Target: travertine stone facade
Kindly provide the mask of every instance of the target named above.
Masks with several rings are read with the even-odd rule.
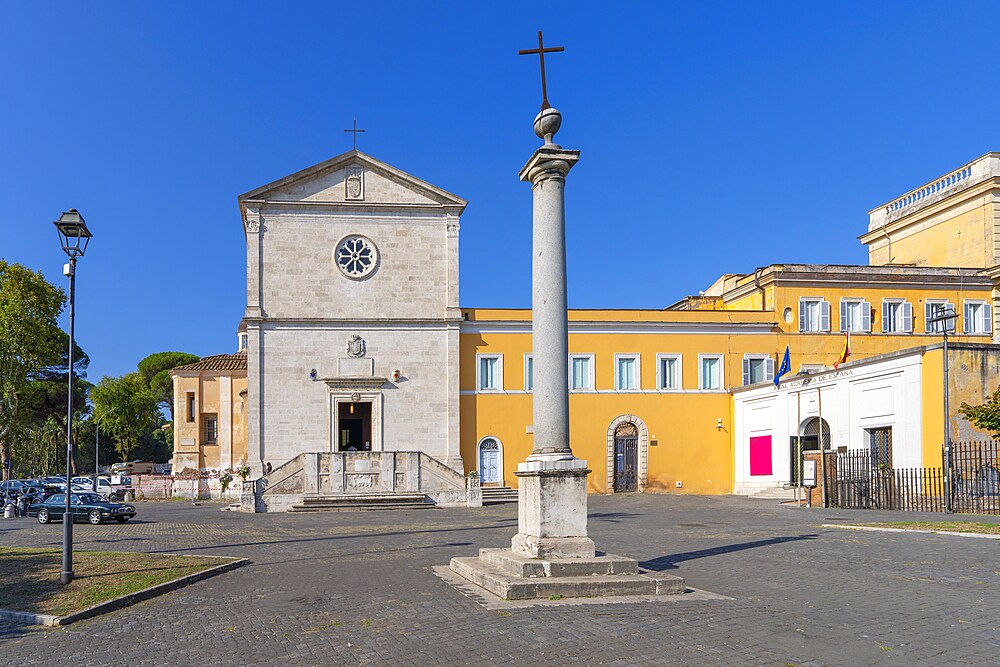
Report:
[[[458,228],[465,201],[359,152],[353,151],[240,196],[247,241],[247,299],[249,403],[249,452],[255,470],[269,462],[274,468],[303,452],[336,452],[341,404],[359,401],[372,404],[370,450],[425,452],[461,472],[458,396]],[[361,259],[375,263],[358,276],[337,263],[337,257],[350,257],[350,251],[337,250],[348,237],[360,237],[372,251]],[[346,348],[353,335],[364,342],[354,353]],[[343,363],[359,356],[373,363]]]

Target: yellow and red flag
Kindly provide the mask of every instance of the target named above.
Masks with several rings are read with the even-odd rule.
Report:
[[[842,364],[847,362],[851,354],[850,341],[850,328],[846,332],[845,342],[841,353],[837,361],[832,365],[836,369]]]

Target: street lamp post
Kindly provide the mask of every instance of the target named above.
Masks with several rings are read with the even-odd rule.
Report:
[[[67,584],[73,581],[72,556],[73,526],[71,507],[71,486],[73,446],[72,435],[74,363],[75,285],[75,271],[77,259],[83,256],[92,234],[87,227],[83,217],[75,208],[61,214],[55,223],[62,247],[70,260],[64,267],[64,273],[69,279],[69,338],[68,363],[67,449],[65,511],[63,519],[63,543],[62,566],[60,574],[60,584]]]
[[[945,472],[944,476],[946,512],[951,514],[952,510],[951,449],[950,444],[949,411],[949,370],[948,347],[949,320],[957,320],[957,313],[952,309],[943,309],[940,313],[933,317],[928,319],[928,323],[941,323],[943,338],[943,380],[944,430],[944,458]]]

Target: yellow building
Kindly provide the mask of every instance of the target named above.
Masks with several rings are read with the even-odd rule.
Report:
[[[174,454],[172,468],[175,474],[190,470],[223,470],[232,469],[247,461],[247,362],[245,348],[234,354],[223,354],[206,357],[197,362],[177,367],[170,371],[174,384]]]
[[[823,373],[839,359],[850,330],[850,360],[855,362],[941,343],[944,324],[928,321],[947,311],[958,315],[948,326],[953,342],[989,344],[994,340],[995,283],[1000,269],[1000,237],[1000,154],[990,154],[871,212],[869,231],[861,240],[869,246],[871,266],[776,264],[743,274],[725,274],[701,294],[684,298],[662,311],[618,310],[570,311],[570,326],[571,444],[576,455],[589,461],[591,491],[646,490],[685,493],[730,493],[734,490],[737,441],[732,393],[742,387],[771,382],[787,346],[794,375]],[[517,484],[513,472],[531,450],[530,349],[530,310],[463,310],[461,357],[462,454],[467,468],[480,469],[484,483]],[[940,425],[923,429],[923,465],[940,463],[941,417],[940,352],[929,351],[921,402],[927,406],[927,419]],[[952,391],[979,400],[992,389],[990,376],[958,377]],[[977,349],[977,364],[987,363],[998,351],[990,345]],[[952,414],[953,436],[969,432],[970,425]]]

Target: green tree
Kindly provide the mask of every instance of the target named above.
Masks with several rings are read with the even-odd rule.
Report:
[[[125,462],[129,459],[130,455],[140,444],[142,439],[162,418],[159,412],[157,399],[139,373],[131,373],[120,377],[104,377],[91,391],[94,419],[103,417],[101,424],[102,431],[112,434],[116,442],[116,450]]]
[[[995,390],[983,404],[975,406],[963,402],[958,411],[979,429],[989,432],[994,439],[1000,437],[1000,386]]]
[[[23,388],[19,402],[20,421],[30,430],[35,430],[50,422],[62,430],[64,449],[66,428],[68,371],[68,334],[59,330],[59,361],[31,373],[29,381]],[[92,386],[86,379],[86,370],[89,364],[89,357],[78,345],[74,345],[74,421],[79,421],[89,409],[87,405],[89,391]],[[71,469],[75,473],[80,471],[77,459],[81,452],[81,439],[75,435]],[[22,454],[32,447],[41,447],[40,442],[29,437],[28,442],[16,449]],[[75,427],[74,434],[79,433],[79,428]]]
[[[192,354],[181,352],[160,352],[149,355],[138,363],[138,371],[144,383],[150,388],[158,403],[168,409],[172,418],[174,413],[173,396],[173,383],[168,371],[178,366],[199,361],[200,357]]]
[[[5,480],[9,478],[12,440],[19,423],[19,409],[22,393],[34,374],[47,366],[58,362],[60,335],[57,320],[66,299],[64,291],[46,281],[43,275],[22,265],[0,260],[0,462]]]

